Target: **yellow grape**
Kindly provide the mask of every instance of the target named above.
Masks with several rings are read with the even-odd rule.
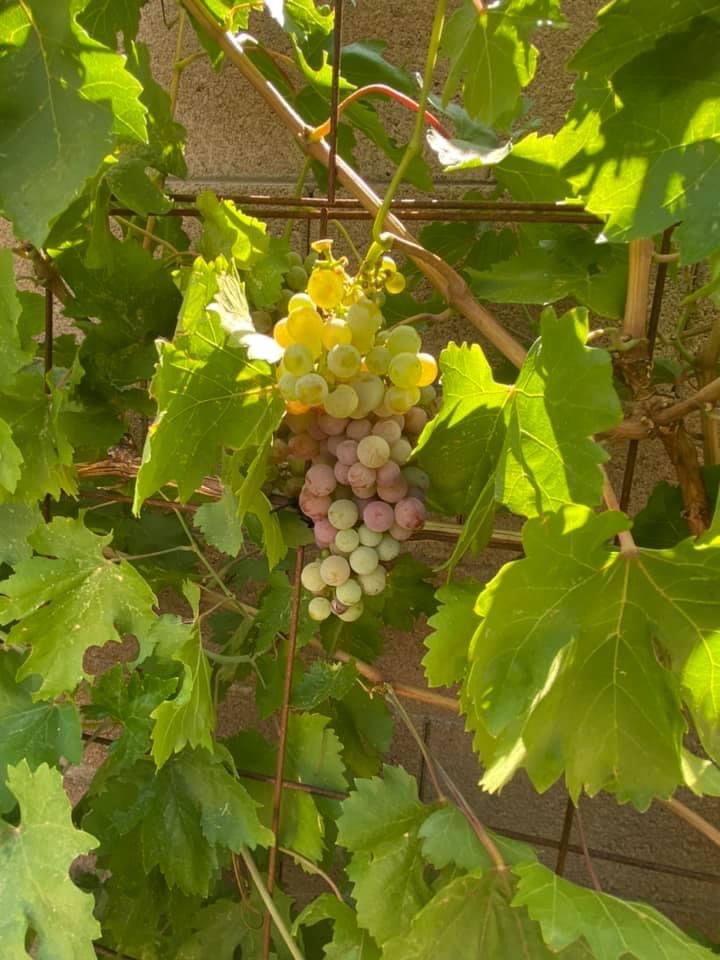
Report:
[[[387,372],[391,359],[391,355],[387,348],[380,346],[374,346],[367,354],[365,360],[368,371],[377,375],[382,375]]]
[[[361,356],[358,350],[353,345],[340,345],[334,346],[327,355],[327,365],[329,370],[339,378],[347,380],[355,376],[359,373],[361,364]]]
[[[416,386],[408,389],[404,389],[397,386],[390,386],[385,390],[384,402],[385,406],[394,414],[404,414],[420,400],[420,391]],[[298,390],[298,396],[301,398]]]
[[[314,309],[304,307],[290,312],[288,316],[288,329],[293,340],[306,344],[322,340],[323,322],[319,313]]]
[[[311,298],[305,293],[295,293],[289,299],[287,308],[289,313],[301,309],[314,309],[314,304]]]
[[[346,384],[340,384],[335,390],[328,394],[324,402],[324,406],[327,413],[331,416],[340,419],[344,419],[352,415],[358,407],[359,400],[358,395],[352,387]]]
[[[396,354],[392,359],[388,369],[388,376],[394,385],[403,389],[407,389],[418,386],[422,373],[422,367],[421,362],[416,354],[404,352]]]
[[[316,305],[325,310],[333,310],[342,302],[344,290],[344,276],[341,270],[333,268],[315,266],[308,281],[307,291]]]
[[[294,341],[288,328],[288,319],[285,318],[278,321],[273,328],[273,338],[281,347],[289,347]]]
[[[392,355],[400,353],[417,353],[420,351],[422,344],[421,338],[415,329],[408,325],[400,325],[390,332],[388,336],[386,345]]]
[[[421,388],[429,386],[433,384],[438,374],[438,366],[434,357],[430,354],[424,353],[420,353],[418,356],[422,369],[421,377],[417,384]]]
[[[301,376],[312,371],[314,363],[313,357],[311,351],[303,344],[299,343],[295,343],[286,348],[282,362],[287,371],[297,377]]]
[[[393,294],[399,294],[405,289],[406,283],[405,277],[402,273],[396,272],[387,277],[384,285],[388,293]]]
[[[310,406],[316,406],[322,404],[328,396],[328,387],[326,382],[320,375],[313,373],[309,373],[299,378],[296,385],[296,392],[297,400],[302,404]]]
[[[322,334],[322,342],[325,349],[329,351],[335,346],[351,344],[352,338],[352,331],[348,324],[341,320],[337,319],[333,319],[324,324]]]

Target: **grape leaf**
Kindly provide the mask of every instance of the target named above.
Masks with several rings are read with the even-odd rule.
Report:
[[[117,34],[122,32],[125,45],[135,39],[139,28],[141,9],[148,0],[90,0],[78,17],[78,22],[94,38],[109,47],[117,48]]]
[[[221,497],[218,501],[205,503],[194,513],[193,522],[202,532],[205,539],[210,545],[232,557],[237,556],[241,549],[244,541],[241,521],[238,516],[238,504],[236,496],[231,489],[225,486]]]
[[[200,240],[199,249],[205,259],[209,261],[221,256],[240,268],[247,268],[256,264],[268,252],[270,239],[267,235],[265,223],[240,211],[231,200],[219,200],[213,192],[205,191],[197,196],[196,205],[203,218],[203,232]]]
[[[251,958],[262,955],[262,924],[257,922],[265,907],[255,891],[251,894],[244,894],[241,903],[226,899],[221,899],[205,906],[191,918],[191,934],[184,938],[172,956],[173,960],[207,960],[211,957],[215,960],[235,960],[237,956]],[[277,888],[273,895],[282,914],[289,915],[288,900],[282,892]],[[276,929],[273,925],[273,944],[277,950],[282,942]]]
[[[356,902],[358,924],[368,930],[380,945],[394,935],[402,936],[408,930],[415,915],[430,898],[431,892],[424,878],[424,865],[417,831],[431,810],[419,801],[416,781],[401,768],[385,766],[382,777],[356,781],[355,789],[342,805],[342,813],[338,821],[338,843],[352,852],[352,858],[345,871],[353,884],[353,896]]]
[[[558,954],[545,946],[538,926],[522,911],[512,909],[502,876],[494,870],[483,874],[473,873],[450,880],[415,916],[408,931],[384,944],[383,960],[455,960],[460,956],[491,957],[526,957],[535,960],[553,960]],[[559,954],[564,960],[590,960],[591,954],[583,945]]]
[[[293,928],[295,932],[302,926],[312,926],[323,921],[332,920],[333,932],[332,940],[324,946],[324,960],[380,960],[380,950],[368,933],[358,927],[356,916],[351,907],[330,894],[322,894],[305,907],[296,919]]]
[[[15,802],[5,783],[7,767],[24,759],[33,770],[43,763],[56,765],[61,757],[72,763],[79,763],[82,757],[82,745],[80,719],[75,705],[70,703],[55,704],[48,701],[33,702],[33,683],[29,681],[19,684],[14,679],[23,658],[17,651],[6,650],[0,656],[0,814],[13,809]]]
[[[357,671],[353,663],[332,663],[321,660],[315,660],[310,666],[293,690],[292,706],[297,709],[311,710],[329,699],[342,700],[354,686],[358,676]]]
[[[448,76],[443,89],[443,101],[446,105],[462,85],[464,105],[469,115],[491,127],[508,127],[521,108],[520,93],[535,75],[538,51],[528,40],[538,26],[563,25],[559,2],[555,0],[508,0],[504,4],[479,9],[471,0],[467,0],[448,21],[442,41],[441,52],[450,60]]]
[[[26,939],[31,931],[35,936],[36,947],[32,953],[39,960],[94,960],[95,952],[92,943],[102,932],[93,915],[93,898],[79,890],[70,879],[69,871],[74,859],[97,846],[96,838],[72,826],[70,804],[63,789],[62,775],[43,763],[33,774],[25,760],[7,770],[7,786],[20,806],[20,824],[14,827],[0,819],[0,941],[8,958],[23,960],[31,955],[26,951]]]
[[[342,744],[342,756],[347,769],[355,776],[370,777],[378,771],[381,757],[389,748],[392,739],[393,727],[392,717],[388,707],[382,697],[370,695],[361,685],[355,684],[341,700],[331,700],[322,707],[322,712],[329,716],[332,727],[336,732]]]
[[[305,40],[315,32],[326,36],[331,32],[334,21],[333,13],[324,8],[316,6],[315,0],[265,0],[265,5],[272,16],[287,33]]]
[[[653,908],[644,904],[623,900],[576,885],[552,872],[539,863],[514,866],[513,871],[519,880],[513,906],[526,906],[531,917],[541,925],[544,938],[553,955],[583,938],[587,943],[595,960],[619,960],[632,957],[638,960],[656,960],[661,956],[666,960],[709,960],[715,954],[694,941]]]
[[[619,69],[611,81],[621,106],[601,124],[600,137],[570,161],[564,172],[584,182],[585,202],[589,210],[607,219],[605,234],[610,240],[626,241],[658,232],[681,220],[676,236],[683,263],[694,262],[717,248],[720,221],[714,204],[703,199],[715,197],[720,179],[718,160],[720,156],[720,113],[716,79],[720,70],[720,23],[706,18],[694,20],[687,31],[662,36],[653,49],[642,53]]]
[[[448,805],[430,814],[419,830],[423,855],[436,869],[441,870],[450,865],[454,865],[464,870],[490,870],[493,865],[488,853],[481,843],[466,817],[454,805]],[[515,841],[488,831],[489,835],[497,847],[504,861],[510,864],[527,862],[536,859],[532,848],[523,843]]]
[[[428,651],[422,662],[429,685],[434,686],[452,686],[463,678],[468,664],[469,647],[479,621],[474,611],[480,585],[470,578],[460,582],[450,583],[439,589],[436,595],[439,605],[436,613],[427,622],[434,631],[423,640]]]
[[[0,485],[8,493],[14,493],[22,475],[22,466],[24,459],[22,453],[14,442],[11,426],[4,420],[0,419]]]
[[[633,519],[633,535],[637,543],[643,546],[657,548],[672,547],[688,536],[689,530],[684,514],[685,508],[679,486],[671,484],[666,481],[660,481],[655,485],[645,505]],[[710,503],[716,501],[720,487],[720,466],[707,466],[700,469]]]
[[[137,513],[145,499],[171,480],[177,480],[179,498],[186,501],[219,462],[222,446],[240,450],[265,445],[279,422],[284,406],[274,389],[270,368],[261,361],[249,362],[243,349],[229,347],[218,316],[205,310],[214,292],[214,270],[198,259],[187,288],[180,318],[180,328],[173,343],[158,343],[159,363],[150,389],[158,404],[158,416],[150,429],[137,479],[133,509]]]
[[[16,291],[11,249],[0,250],[0,339],[3,345],[0,355],[0,388],[13,380],[16,372],[32,360],[33,353],[29,344],[25,345],[21,343],[19,324],[21,313],[21,304]]]
[[[211,685],[211,671],[203,646],[198,623],[184,624],[180,618],[172,615],[164,615],[154,624],[151,636],[156,645],[156,655],[180,662],[183,671],[180,686],[175,697],[164,701],[155,707],[151,715],[155,722],[152,732],[152,755],[158,767],[162,767],[173,753],[178,753],[186,746],[205,747],[212,752],[215,715]]]
[[[80,520],[57,518],[47,525],[39,527],[29,539],[33,547],[41,555],[18,562],[14,575],[1,584],[0,623],[16,621],[8,635],[9,643],[33,648],[17,674],[19,681],[37,673],[43,678],[35,697],[51,697],[74,689],[84,677],[83,660],[87,648],[121,640],[121,633],[134,633],[140,642],[141,656],[147,652],[148,632],[153,619],[152,609],[157,599],[141,576],[125,560],[117,563],[105,558],[103,551],[112,538],[97,536],[86,529]]]
[[[570,61],[569,68],[580,73],[596,73],[608,78],[626,63],[645,51],[652,49],[664,34],[686,30],[697,16],[720,17],[720,4],[715,0],[688,0],[681,4],[670,4],[659,7],[650,0],[616,0],[598,11],[596,28]]]
[[[0,112],[4,119],[0,140],[0,153],[4,158],[0,174],[0,206],[14,222],[16,234],[40,247],[47,237],[52,220],[68,206],[112,149],[115,135],[131,141],[144,142],[147,138],[144,108],[139,99],[142,87],[126,69],[124,58],[90,37],[77,22],[78,4],[63,0],[49,5],[41,0],[10,3],[0,17]]]
[[[491,528],[495,500],[518,514],[533,516],[572,502],[599,503],[603,480],[598,466],[608,457],[589,437],[614,425],[623,415],[613,386],[610,358],[606,352],[585,347],[589,321],[585,310],[572,310],[559,319],[550,308],[542,314],[540,339],[534,344],[513,386],[496,382],[480,346],[448,346],[439,358],[443,379],[443,403],[438,415],[423,431],[415,454],[421,467],[430,474],[432,499],[444,512],[470,514],[449,563],[452,568],[469,546],[483,547]],[[583,399],[568,409],[567,396]],[[445,469],[449,461],[456,465],[452,471]]]
[[[387,579],[386,588],[382,595],[383,605],[381,617],[384,623],[397,629],[410,631],[419,617],[432,615],[436,608],[434,587],[427,578],[431,575],[431,569],[410,554],[401,554],[394,563]]]
[[[605,789],[644,810],[655,796],[669,796],[684,779],[681,767],[684,721],[680,696],[686,701],[706,749],[716,759],[720,742],[718,715],[718,594],[713,585],[720,574],[720,542],[716,533],[697,541],[689,539],[669,550],[640,549],[636,556],[609,549],[606,542],[629,523],[621,513],[594,514],[585,507],[575,506],[526,522],[523,535],[526,557],[504,568],[481,593],[476,610],[483,618],[473,641],[470,666],[461,699],[471,727],[478,732],[476,745],[489,768],[484,783],[497,783],[493,762],[504,772],[523,764],[539,791],[546,789],[563,774],[572,797]],[[664,661],[657,659],[656,644],[663,650]]]
[[[28,559],[32,555],[32,550],[28,541],[29,536],[39,525],[42,521],[42,516],[36,504],[0,503],[0,562],[15,566],[19,561]]]

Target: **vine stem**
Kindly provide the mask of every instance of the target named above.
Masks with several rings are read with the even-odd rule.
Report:
[[[309,872],[322,878],[331,890],[335,897],[342,903],[345,902],[338,887],[329,875],[312,861],[295,851],[284,847],[279,847],[279,852],[301,864]]]
[[[432,127],[446,139],[451,139],[452,134],[427,108],[421,113],[422,107],[417,101],[388,85],[380,83],[374,83],[356,89],[338,104],[337,113],[338,118],[353,103],[365,96],[376,94],[390,98],[421,116],[426,124]],[[331,122],[329,118],[310,132],[310,140],[320,140],[330,133]]]
[[[407,729],[416,743],[424,760],[439,803],[447,803],[447,798],[438,780],[433,759],[426,743],[419,733],[408,713],[390,684],[386,684],[386,697],[399,715]]]
[[[653,415],[656,423],[663,425],[683,418],[694,411],[703,407],[708,404],[712,404],[720,399],[720,377],[716,377],[690,397],[666,407]]]
[[[608,510],[621,512],[621,508],[614,489],[603,467],[601,467],[603,478],[603,498]],[[617,536],[620,549],[622,554],[629,557],[638,555],[638,549],[631,532],[627,529],[619,532]]]
[[[434,257],[418,244],[399,219],[392,213],[386,217],[385,226],[392,230],[394,242],[404,241],[408,245],[409,255],[441,295],[473,324],[504,355],[518,367],[522,365],[527,351],[498,321],[492,313],[480,305],[461,276],[439,257]],[[199,0],[180,0],[184,7],[225,52],[229,61],[233,63],[271,109],[290,131],[302,149],[327,168],[330,158],[330,148],[326,140],[315,142],[310,141],[311,129],[273,85],[267,81],[245,52],[244,46],[250,39],[247,34],[237,36],[223,30],[208,14]],[[382,204],[380,198],[356,172],[339,156],[336,161],[338,179],[369,213],[376,213]]]
[[[712,376],[717,370],[718,361],[720,357],[720,316],[716,316],[711,326],[710,334],[704,347],[699,356],[699,373],[701,381],[706,385],[712,382]],[[706,465],[714,465],[720,463],[720,424],[716,419],[705,414],[702,421],[704,444],[704,457]]]
[[[716,846],[720,847],[720,831],[699,814],[680,801],[674,798],[660,801],[675,814],[682,819],[712,842]]]
[[[257,890],[267,909],[267,916],[271,918],[294,960],[305,960],[301,952],[287,927],[274,902],[270,892],[266,886],[252,857],[245,847],[240,848],[240,855]]]
[[[306,156],[302,166],[293,190],[292,198],[299,198],[302,196],[306,180],[311,167],[311,156]],[[289,242],[291,238],[293,229],[296,222],[292,217],[287,222],[283,234],[283,239]]]
[[[446,0],[437,0],[427,53],[425,67],[414,127],[410,140],[392,178],[374,221],[372,231],[373,238],[377,240],[384,229],[386,219],[391,207],[392,201],[412,161],[420,152],[422,145],[426,110],[436,62],[445,22]]]
[[[269,854],[267,887],[270,895],[274,889],[277,867],[279,833],[285,759],[286,753],[293,671],[296,649],[301,593],[301,577],[304,560],[304,547],[297,547],[293,578],[291,607],[289,629],[287,640],[287,651],[282,704],[280,716],[280,726],[273,794],[272,819],[271,827],[275,840]],[[270,913],[265,916],[263,931],[263,959],[267,960],[270,952]]]

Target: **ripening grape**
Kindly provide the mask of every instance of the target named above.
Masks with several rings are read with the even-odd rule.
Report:
[[[405,353],[416,354],[420,351],[422,343],[420,336],[414,328],[408,325],[400,325],[389,333],[386,344],[388,350],[394,356],[400,353]]]
[[[286,370],[295,377],[299,377],[312,371],[314,364],[314,359],[309,349],[303,343],[293,343],[285,349],[282,362]]]
[[[327,548],[334,542],[335,536],[337,531],[328,518],[323,518],[314,522],[313,530],[317,546],[322,549]]]
[[[294,341],[290,334],[288,327],[288,322],[287,317],[278,321],[273,328],[273,338],[279,345],[285,348],[289,347]]]
[[[278,388],[280,393],[284,400],[292,400],[296,399],[296,395],[297,377],[290,373],[284,373],[278,381]]]
[[[327,397],[324,404],[326,411],[334,417],[340,419],[350,417],[355,411],[359,404],[359,398],[357,392],[350,386],[346,384],[340,384]]]
[[[360,584],[357,580],[351,578],[336,588],[335,595],[338,601],[348,608],[360,602],[363,594],[363,590]]]
[[[364,486],[353,486],[352,491],[357,506],[360,511],[376,496],[377,490],[376,483]]]
[[[382,400],[384,395],[385,389],[383,381],[378,377],[371,374],[365,374],[360,378],[353,381],[352,385],[358,395],[359,401],[358,406],[353,415],[355,419],[361,419],[366,417]]]
[[[377,551],[373,548],[364,546],[360,546],[350,555],[349,564],[353,571],[362,576],[369,574],[377,567],[379,562]]]
[[[362,592],[369,596],[376,596],[380,594],[385,590],[386,584],[386,570],[379,564],[370,574],[360,576],[360,584]]]
[[[350,344],[341,344],[332,348],[327,356],[327,364],[330,371],[340,379],[349,380],[356,376],[360,370],[362,360],[361,355],[357,348]]]
[[[362,515],[364,525],[373,531],[382,533],[388,530],[392,527],[394,520],[394,511],[392,506],[388,503],[378,500],[370,502],[364,509]]]
[[[376,548],[380,560],[384,563],[390,562],[398,556],[400,551],[400,543],[391,534],[387,534],[382,537],[381,543]]]
[[[397,525],[408,530],[415,530],[419,529],[423,526],[425,519],[425,508],[422,502],[417,498],[413,497],[409,497],[402,500],[396,504],[394,512]]]
[[[320,574],[320,562],[314,561],[304,566],[301,575],[301,583],[306,589],[313,593],[320,593],[325,589],[326,585]]]
[[[311,458],[318,453],[319,449],[318,441],[311,437],[309,433],[291,435],[288,444],[288,448],[290,456],[301,460],[306,460]]]
[[[316,522],[326,517],[332,501],[328,495],[317,495],[308,490],[307,486],[304,486],[299,495],[299,506],[302,512],[311,519]]]
[[[357,449],[358,445],[357,441],[349,439],[343,439],[338,445],[336,451],[336,457],[340,462],[349,466],[357,462]]]
[[[286,413],[285,422],[292,433],[297,434],[307,432],[309,427],[314,421],[314,415],[311,411],[308,411],[298,414],[290,412]]]
[[[353,488],[367,488],[376,483],[376,473],[373,469],[358,461],[349,466],[348,476],[348,480]]]
[[[375,531],[373,531],[363,524],[359,527],[358,532],[360,544],[370,547],[374,547],[381,543],[383,535]]]
[[[340,530],[336,533],[334,544],[343,553],[352,553],[360,544],[359,534],[357,530],[350,528],[351,529]]]
[[[379,422],[374,425],[372,429],[372,435],[381,436],[390,446],[398,440],[399,440],[402,434],[402,429],[399,424],[392,419],[388,419]]]
[[[293,475],[299,477],[304,475],[306,468],[306,463],[305,459],[300,459],[296,457],[289,456],[287,462],[289,469]]]
[[[308,606],[308,616],[314,621],[319,622],[328,619],[332,612],[331,604],[325,597],[314,597],[310,602]]]
[[[346,434],[349,439],[357,440],[358,441],[369,434],[371,431],[371,424],[369,420],[365,419],[359,419],[350,422],[346,429]]]
[[[420,402],[425,408],[433,405],[437,398],[437,392],[434,386],[430,385],[420,387]]]
[[[288,330],[294,341],[305,344],[312,352],[315,357],[319,354],[317,347],[322,345],[323,320],[314,308],[303,307],[290,312],[288,316]]]
[[[385,391],[384,402],[388,410],[393,414],[404,414],[420,400],[420,392],[418,387],[401,388],[395,385],[391,385]]]
[[[328,519],[333,526],[338,530],[348,529],[354,526],[358,518],[358,508],[352,501],[344,499],[338,499],[333,502],[328,511]]]
[[[320,576],[326,585],[336,587],[344,583],[350,577],[350,566],[347,560],[341,556],[329,556],[320,563]]]
[[[377,470],[377,483],[384,486],[389,486],[398,481],[401,477],[401,470],[399,465],[392,460],[390,460]]]
[[[363,614],[363,607],[362,603],[357,603],[340,612],[337,614],[340,619],[345,622],[354,622]]]
[[[307,429],[307,433],[312,437],[321,443],[326,441],[326,435],[324,431],[320,426],[317,419],[313,419],[310,423]]]
[[[359,441],[357,450],[357,454],[359,462],[367,467],[375,469],[381,467],[387,462],[390,457],[391,449],[386,440],[379,436],[372,434]]]
[[[401,465],[406,463],[412,452],[412,445],[405,437],[401,437],[391,448],[390,454],[393,461]]]
[[[418,386],[423,387],[429,386],[434,383],[438,375],[438,366],[436,360],[431,354],[425,353],[419,353],[418,358],[421,364],[422,371]]]
[[[412,353],[402,352],[393,356],[388,369],[388,376],[394,385],[404,390],[410,389],[417,386],[422,375],[422,365],[417,355]]]
[[[309,373],[299,378],[296,387],[297,399],[302,403],[312,406],[323,404],[328,394],[328,387],[326,382],[320,375],[313,373]]]
[[[396,522],[391,528],[389,532],[390,536],[397,541],[407,541],[412,535],[413,531],[400,526]]]
[[[318,464],[311,467],[308,471],[306,477],[306,484],[310,492],[317,496],[325,496],[331,493],[335,490],[337,483],[332,467],[324,464]]]
[[[374,346],[367,354],[365,360],[368,370],[372,373],[378,375],[383,375],[387,372],[392,356],[387,348],[382,346]]]
[[[338,484],[345,485],[350,485],[349,474],[350,466],[337,460],[333,467]]]
[[[407,496],[409,492],[408,482],[402,477],[401,477],[393,483],[385,485],[378,483],[377,488],[378,496],[389,504],[395,504]]]
[[[352,331],[349,325],[344,321],[335,318],[325,323],[322,332],[322,342],[325,349],[329,351],[335,346],[340,345],[346,345],[352,343]]]
[[[343,300],[345,279],[341,269],[320,266],[316,265],[311,274],[307,284],[307,292],[317,306],[325,310],[334,310]]]
[[[420,435],[428,420],[428,414],[420,407],[414,406],[405,414],[405,428],[408,433],[414,435]]]

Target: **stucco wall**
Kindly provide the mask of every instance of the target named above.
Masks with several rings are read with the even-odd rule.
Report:
[[[605,890],[628,897],[649,900],[683,926],[697,928],[720,939],[720,908],[718,904],[720,853],[658,804],[644,817],[604,796],[582,802],[583,819],[597,872]],[[229,65],[216,75],[203,60],[192,65],[183,77],[176,116],[188,127],[189,189],[198,190],[209,185],[227,191],[290,194],[297,176],[299,153],[287,132],[264,108],[258,96]],[[521,775],[498,798],[482,794],[476,786],[479,771],[461,721],[438,712],[411,707],[413,719],[488,825],[535,837],[543,860],[554,865],[567,799],[559,786],[538,797]],[[433,7],[431,0],[345,0],[345,41],[374,36],[388,41],[388,58],[420,70]],[[563,69],[568,54],[591,28],[593,12],[601,5],[593,0],[566,0],[564,7],[572,25],[565,31],[546,31],[540,38],[541,57],[534,90],[535,112],[549,129],[561,118],[570,101],[572,76]],[[380,665],[388,677],[422,685],[423,627],[413,634],[391,634]],[[175,37],[164,25],[159,0],[151,0],[144,17],[142,36],[150,44],[157,78],[169,82]],[[653,443],[643,444],[638,470],[637,506],[666,468]],[[358,150],[366,176],[380,188],[392,172],[387,161],[367,144]],[[410,738],[399,729],[393,748],[393,758],[421,776],[421,756]],[[465,563],[459,573],[471,573],[483,580],[512,556],[493,550],[479,561]],[[436,349],[446,339],[477,341],[476,329],[455,318],[433,336]],[[233,697],[223,722],[227,728],[240,725],[250,716],[247,692]],[[574,829],[566,875],[581,882],[588,881],[583,859],[575,851],[580,840]],[[700,803],[691,797],[685,801],[720,826],[720,810],[716,801]],[[407,129],[408,121],[393,105],[382,109],[399,136]],[[437,194],[459,191],[464,184],[438,176]],[[432,564],[442,559],[440,549],[423,547],[417,553]],[[283,43],[276,30],[265,22],[260,32],[269,42]],[[351,231],[361,244],[367,237],[367,226],[354,224]],[[498,314],[513,325],[520,322],[517,314],[499,309]],[[622,468],[623,449],[620,444],[613,467],[613,473]],[[198,45],[191,31],[185,43],[188,54]]]

